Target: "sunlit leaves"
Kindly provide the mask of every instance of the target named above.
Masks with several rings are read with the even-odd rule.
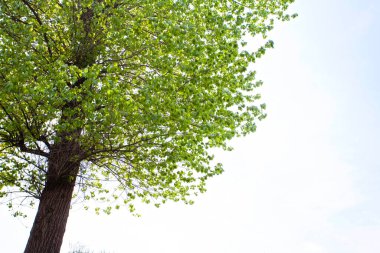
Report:
[[[223,169],[218,163],[215,167],[209,154],[210,148],[221,147],[228,150],[227,140],[256,131],[256,121],[265,117],[264,106],[255,102],[261,97],[253,91],[262,83],[256,80],[250,65],[263,55],[267,49],[273,47],[273,41],[267,40],[255,52],[244,50],[246,35],[266,37],[277,19],[285,21],[291,18],[285,11],[292,0],[191,1],[181,0],[147,1],[99,0],[28,1],[29,6],[21,1],[0,0],[0,122],[1,160],[0,185],[5,192],[8,186],[37,197],[44,183],[51,147],[59,145],[65,139],[80,145],[80,151],[71,158],[81,161],[81,168],[77,179],[78,189],[75,196],[88,200],[94,199],[106,203],[104,213],[110,213],[113,208],[119,209],[120,199],[134,212],[133,200],[137,198],[157,206],[169,200],[192,203],[191,194],[205,191],[205,183],[208,178],[221,173]]]

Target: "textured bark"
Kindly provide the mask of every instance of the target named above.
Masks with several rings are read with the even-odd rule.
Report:
[[[72,143],[66,143],[66,145],[60,145],[60,148],[50,154],[52,155],[49,160],[49,166],[46,184],[41,196],[38,209],[24,253],[59,253],[62,243],[69,214],[71,200],[77,174],[79,170],[80,162],[73,162],[73,152],[69,151],[77,151],[75,147],[79,146]]]
[[[83,157],[83,153],[78,142],[82,129],[78,128],[58,133],[60,142],[52,146],[48,155],[48,169],[45,187],[41,195],[39,206],[24,253],[59,253],[62,243],[69,214],[70,205],[77,175],[79,170],[81,157]],[[79,38],[79,45],[75,53],[74,64],[80,68],[84,68],[95,63],[97,48],[101,42],[90,36],[91,32],[91,23],[94,17],[94,10],[90,8],[86,8],[82,13],[80,18],[83,23],[83,36]],[[84,116],[80,112],[80,103],[76,99],[69,101],[61,108],[62,114],[59,124],[67,123],[74,126],[74,121]],[[75,83],[68,83],[69,88],[74,88],[79,87],[86,81],[86,77],[80,77]]]

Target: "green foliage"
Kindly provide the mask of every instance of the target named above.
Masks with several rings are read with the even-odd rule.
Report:
[[[78,191],[75,197],[118,203],[103,210],[107,214],[121,203],[127,204],[134,212],[133,200],[139,198],[146,203],[153,203],[157,206],[169,199],[191,203],[190,195],[205,191],[205,181],[211,177],[224,171],[219,163],[214,167],[209,150],[215,147],[228,148],[226,141],[236,136],[245,135],[254,131],[256,119],[264,119],[263,106],[255,101],[261,97],[253,91],[262,83],[255,80],[255,72],[249,70],[248,65],[264,54],[267,48],[273,47],[273,42],[269,40],[255,52],[245,51],[242,38],[249,35],[266,37],[277,19],[284,21],[292,18],[285,12],[292,0],[191,1],[181,0],[91,0],[29,1],[0,0],[0,184],[1,198],[12,192],[20,192],[38,198],[45,184],[52,149],[65,141],[76,142],[80,148],[71,158],[81,163],[77,179]]]

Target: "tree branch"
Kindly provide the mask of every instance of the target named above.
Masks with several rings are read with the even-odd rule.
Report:
[[[37,150],[29,148],[25,145],[23,138],[22,140],[20,140],[17,144],[17,145],[23,153],[24,152],[31,154],[42,156],[48,158],[49,158],[49,153],[47,153],[39,149]]]
[[[31,5],[27,0],[22,0],[22,1],[28,8],[33,14],[36,20],[39,24],[41,27],[43,24],[43,23],[38,13],[37,12]],[[50,57],[52,57],[52,51],[50,47],[48,38],[46,33],[44,32],[43,34],[44,40],[48,50]]]

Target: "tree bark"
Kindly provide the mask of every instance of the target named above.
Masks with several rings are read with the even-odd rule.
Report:
[[[82,128],[78,128],[58,133],[60,142],[52,146],[48,158],[48,169],[45,187],[41,195],[39,206],[24,253],[59,253],[62,243],[69,214],[72,195],[75,185],[76,178],[78,174],[80,165],[80,158],[83,154],[78,140],[81,134]],[[80,44],[81,48],[77,52],[75,63],[79,68],[84,68],[95,63],[97,42],[89,38],[91,31],[91,23],[93,19],[94,13],[93,9],[88,8],[82,12],[81,17],[84,28],[84,40]],[[62,114],[59,124],[67,123],[72,126],[77,119],[84,116],[74,109],[80,108],[80,103],[75,99],[69,101],[61,108]],[[86,77],[81,77],[68,88],[80,87],[86,81]]]
[[[73,162],[72,152],[76,145],[63,145],[67,147],[65,148],[60,147],[57,152],[52,152],[49,161],[49,165],[46,184],[41,196],[38,209],[24,253],[59,253],[62,243],[69,214],[70,205],[77,175],[79,170],[80,162]],[[67,148],[70,148],[70,152]]]

